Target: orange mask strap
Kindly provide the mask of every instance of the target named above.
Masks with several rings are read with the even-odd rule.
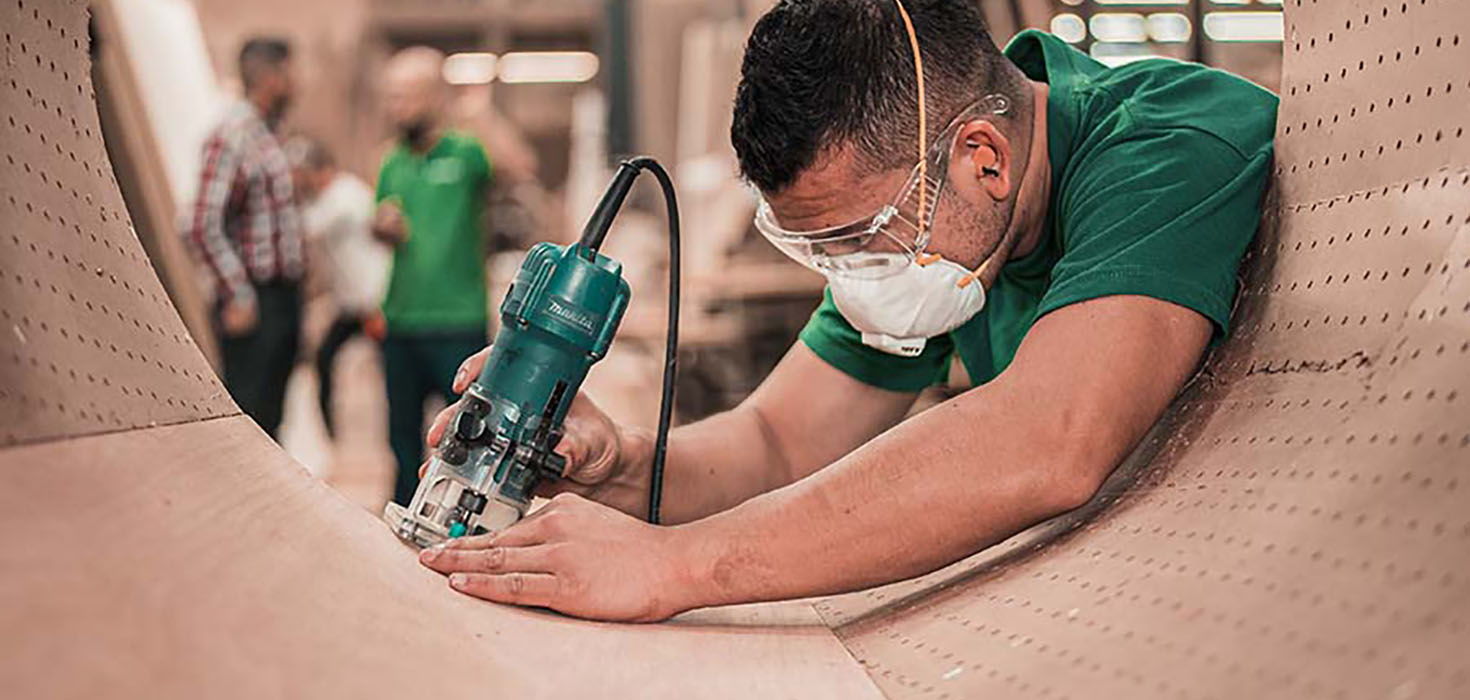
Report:
[[[918,228],[920,237],[925,233],[930,222],[926,221],[927,209],[927,124],[925,82],[922,57],[916,31],[909,15],[901,0],[894,0],[905,27],[914,59],[918,104],[918,134],[917,149],[920,179],[918,185]],[[957,283],[958,287],[963,289],[976,282],[989,266],[991,261],[987,260],[976,270],[968,274]],[[943,259],[941,255],[934,253],[928,253],[921,250],[915,254],[915,263],[923,268]]]
[[[963,289],[974,283],[978,282],[992,264],[994,257],[986,260],[975,270],[969,273],[957,282],[957,287]],[[927,253],[919,252],[915,258],[915,263],[921,267],[926,267],[943,259],[943,256],[935,253]]]
[[[927,160],[926,156],[927,130],[925,82],[922,57],[916,32],[911,19],[901,0],[894,0],[903,21],[913,55],[916,79],[918,104],[918,138],[917,149],[920,178],[918,193],[918,230],[921,237],[926,230],[927,190]]]
[[[957,284],[959,288],[963,289],[974,283],[981,283],[980,278],[987,272],[995,258],[993,257],[983,262],[978,268],[961,279]]]

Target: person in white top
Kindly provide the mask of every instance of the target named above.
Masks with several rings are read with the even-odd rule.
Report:
[[[298,136],[286,147],[303,200],[303,214],[307,237],[316,253],[324,258],[325,287],[336,307],[337,314],[319,347],[316,357],[321,412],[328,434],[336,437],[332,405],[333,369],[337,353],[345,343],[360,333],[379,341],[383,335],[383,322],[380,306],[386,287],[391,264],[391,250],[372,236],[370,230],[375,205],[373,191],[361,178],[341,170],[330,152],[319,142]]]

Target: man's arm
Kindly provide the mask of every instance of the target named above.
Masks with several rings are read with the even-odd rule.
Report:
[[[656,527],[566,493],[519,523],[497,534],[456,539],[421,553],[423,564],[448,575],[451,588],[493,601],[550,607],[572,615],[610,620],[653,621],[693,608],[843,592],[925,573],[987,547],[1032,524],[1083,504],[1161,414],[1194,370],[1210,335],[1211,323],[1193,311],[1145,296],[1112,296],[1066,306],[1044,317],[1031,329],[1011,366],[996,380],[915,417],[809,477],[709,517],[677,527]],[[832,423],[845,419],[845,405],[830,416]]]
[[[827,364],[803,345],[797,343],[752,395],[736,408],[670,431],[665,470],[663,520],[667,524],[688,522],[734,506],[751,497],[796,481],[836,460],[898,422],[910,408],[917,394],[888,391],[864,384]],[[647,512],[654,437],[654,431],[617,425],[586,396],[578,395],[564,421],[565,436],[556,448],[569,462],[567,478],[542,484],[542,495],[572,492],[640,518]],[[463,392],[483,368],[491,348],[487,348],[464,361],[452,384],[455,392]],[[457,407],[451,405],[439,413],[426,435],[427,445],[436,446]]]
[[[220,134],[214,134],[205,144],[203,161],[197,193],[186,221],[184,236],[224,292],[224,302],[228,305],[254,307],[255,295],[244,265],[224,229],[224,214],[238,165],[238,152]]]
[[[997,379],[918,416],[809,478],[680,529],[689,560],[699,564],[691,580],[705,582],[693,605],[769,600],[847,591],[926,573],[989,546],[1032,524],[1085,503],[1158,418],[1194,371],[1211,334],[1211,323],[1193,311],[1148,297],[1114,296],[1071,305],[1043,317],[1027,335],[1012,365]]]
[[[666,523],[685,523],[727,509],[757,495],[790,484],[835,461],[900,421],[913,403],[916,394],[887,391],[861,383],[824,362],[799,342],[792,348],[757,390],[736,408],[671,432],[666,463],[664,506]],[[652,463],[653,431],[626,431],[622,459],[634,464]],[[641,501],[646,505],[646,486]]]

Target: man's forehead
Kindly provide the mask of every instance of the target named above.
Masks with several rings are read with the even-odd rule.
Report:
[[[384,71],[385,82],[392,85],[417,89],[429,89],[437,85],[440,80],[441,65],[434,57],[420,54],[401,54],[391,57]]]
[[[815,230],[849,223],[859,218],[876,213],[884,205],[890,203],[903,183],[905,174],[899,170],[875,172],[848,148],[826,150],[813,164],[801,172],[793,183],[778,192],[764,194],[777,221],[782,227],[794,231]]]

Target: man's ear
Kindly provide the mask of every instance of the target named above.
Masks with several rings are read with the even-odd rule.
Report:
[[[984,120],[975,120],[963,126],[957,136],[956,151],[953,155],[953,161],[966,181],[970,182],[975,189],[996,201],[1002,201],[1009,197],[1012,191],[1013,181],[1011,176],[1013,155],[1011,143],[1004,133],[991,122]]]

